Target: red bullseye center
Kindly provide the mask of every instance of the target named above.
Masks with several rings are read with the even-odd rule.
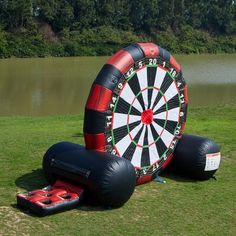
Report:
[[[147,125],[151,124],[153,120],[153,111],[150,109],[143,111],[141,115],[141,119],[142,123],[146,124]]]

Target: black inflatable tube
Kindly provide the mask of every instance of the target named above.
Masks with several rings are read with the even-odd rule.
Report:
[[[44,156],[43,161],[43,169],[47,180],[52,184],[54,183],[56,179],[61,179],[69,181],[83,187],[87,192],[91,196],[100,203],[107,206],[118,207],[124,204],[131,196],[134,190],[136,181],[136,174],[133,166],[128,160],[106,153],[102,153],[86,150],[83,146],[67,142],[61,142],[50,147]]]
[[[219,167],[220,161],[220,147],[213,141],[207,138],[193,135],[183,135],[178,143],[174,152],[173,158],[168,167],[173,171],[177,172],[183,175],[185,175],[191,178],[199,180],[206,180],[212,177],[215,173]]]

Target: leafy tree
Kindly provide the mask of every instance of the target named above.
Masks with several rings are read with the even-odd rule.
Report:
[[[63,27],[67,27],[71,22],[74,18],[73,8],[69,2],[70,1],[62,0],[46,0],[48,1],[42,0],[37,0],[34,6],[34,8],[35,14],[39,21],[46,22],[50,24],[54,30],[58,32],[59,31],[63,29]]]
[[[73,21],[72,29],[78,29],[87,28],[87,29],[92,27],[97,26],[98,17],[96,13],[95,2],[96,1],[84,0],[71,0],[70,3],[73,9],[74,18]]]
[[[0,57],[7,57],[12,55],[21,57],[32,56],[45,56],[49,55],[60,56],[93,55],[105,55],[110,54],[129,43],[137,41],[153,41],[170,50],[177,53],[228,52],[236,50],[236,0],[187,0],[170,0],[166,1],[160,0],[54,0],[0,0]]]
[[[157,19],[158,15],[158,0],[143,1],[135,0],[131,2],[131,19],[133,27],[136,32],[145,32],[149,34],[150,34],[154,31],[157,26],[158,22],[159,23]]]
[[[32,14],[32,1],[30,0],[0,0],[0,7],[1,5],[0,12],[0,21],[1,23],[7,30],[11,30],[15,29],[19,27],[26,27],[31,24],[33,19]]]

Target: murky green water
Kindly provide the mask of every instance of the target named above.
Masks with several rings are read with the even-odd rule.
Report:
[[[84,106],[92,83],[102,66],[106,61],[108,57],[78,57],[76,58],[54,58],[20,59],[14,59],[0,60],[0,115],[35,115],[74,114],[82,113],[84,110]],[[199,106],[220,105],[236,103],[236,54],[230,55],[211,55],[175,56],[182,67],[184,75],[189,87],[189,94],[190,106]]]

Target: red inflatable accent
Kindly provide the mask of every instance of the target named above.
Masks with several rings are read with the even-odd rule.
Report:
[[[128,70],[130,66],[134,64],[134,61],[132,57],[129,52],[128,52],[124,50],[120,50],[112,56],[108,61],[107,64],[110,64],[114,66],[123,74]]]
[[[86,108],[89,109],[99,111],[106,111],[108,107],[112,95],[112,91],[98,84],[94,84],[92,88],[89,96],[87,101]]]
[[[173,153],[172,156],[171,154],[167,160],[166,160],[162,166],[162,170],[165,169],[168,164],[169,164],[173,157]]]
[[[145,57],[150,58],[157,57],[159,55],[159,51],[158,46],[153,43],[138,43],[138,44],[142,49],[145,55]]]
[[[105,143],[106,143],[105,139],[105,135],[104,133],[96,134],[87,134],[85,133],[84,135],[86,146],[87,149],[94,150],[102,152],[105,152]]]
[[[151,175],[144,175],[146,176],[141,176],[137,179],[136,184],[137,185],[139,185],[147,183],[153,180],[153,176]]]
[[[26,194],[17,194],[17,204],[22,207],[27,208],[32,212],[42,216],[54,213],[58,211],[62,211],[62,210],[74,207],[79,203],[79,199],[84,190],[83,188],[71,184],[60,180],[57,180],[53,186],[35,190],[30,192]]]
[[[188,97],[187,86],[185,84],[184,91],[185,103],[188,104]]]
[[[185,128],[186,122],[184,122],[181,127],[181,134],[183,134],[183,132]],[[180,136],[182,137],[182,135]]]
[[[175,69],[178,73],[181,69],[180,65],[179,65],[173,56],[171,54],[170,58],[170,62],[171,64]]]

